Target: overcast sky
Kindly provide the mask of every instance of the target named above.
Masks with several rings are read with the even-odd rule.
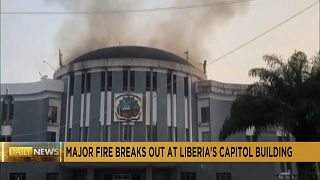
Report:
[[[1,0],[1,83],[10,83],[38,81],[40,79],[39,72],[52,78],[53,70],[41,61],[45,60],[53,66],[57,68],[58,60],[58,52],[56,44],[56,40],[59,35],[58,32],[64,24],[71,16],[76,16],[80,23],[84,15],[60,14],[7,14],[2,12],[14,12],[61,11],[66,11],[65,7],[53,0]],[[255,79],[248,77],[248,70],[254,67],[260,67],[264,65],[262,56],[266,54],[276,54],[280,55],[284,58],[288,58],[296,49],[306,52],[309,57],[313,56],[319,49],[319,2],[318,4],[258,39],[226,56],[218,61],[207,66],[208,78],[219,81],[234,83],[250,83]],[[271,28],[317,1],[315,0],[254,0],[241,4],[229,4],[236,9],[241,7],[241,12],[235,14],[230,18],[211,27],[207,37],[203,44],[206,48],[212,50],[204,56],[209,62],[216,59]],[[167,0],[157,3],[147,4],[140,8],[154,8],[171,6],[173,0]],[[196,4],[200,1],[192,0],[184,1],[177,0],[179,5],[190,4]],[[143,13],[134,13],[138,16],[148,17],[155,13],[166,13],[164,12],[145,12]],[[180,15],[187,12],[191,14],[194,9],[178,10]],[[120,1],[125,4],[127,0]],[[79,10],[77,6],[73,8]],[[183,55],[182,51],[179,55]],[[130,9],[130,6],[125,9]]]

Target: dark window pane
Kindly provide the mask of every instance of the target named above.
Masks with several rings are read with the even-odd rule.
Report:
[[[26,173],[10,173],[10,180],[26,180]]]
[[[146,91],[150,91],[151,89],[151,72],[146,72]]]
[[[91,79],[91,74],[89,73],[87,73],[86,80],[86,92],[89,93],[90,93]]]
[[[153,84],[152,89],[153,91],[157,91],[157,72],[153,72],[152,74],[153,78]]]
[[[84,142],[88,141],[88,127],[84,127],[83,130],[84,128],[83,137],[82,141]]]
[[[188,96],[189,91],[188,82],[188,77],[185,77],[184,80],[184,96]]]
[[[178,137],[177,132],[177,127],[174,127],[174,131],[175,137],[174,135],[175,141],[177,141],[177,135]]]
[[[5,124],[7,111],[7,104],[8,103],[2,102],[1,113],[1,124]]]
[[[134,91],[135,87],[135,71],[130,71],[130,91]]]
[[[52,132],[48,131],[47,134],[47,142],[56,142],[56,132]]]
[[[202,107],[201,110],[201,121],[202,123],[206,123],[209,122],[210,116],[210,114],[209,107]]]
[[[70,76],[69,92],[70,95],[73,95],[74,91],[74,75],[73,72]]]
[[[172,127],[168,127],[168,141],[173,141],[172,131]]]
[[[149,124],[147,127],[146,125],[147,137],[147,141],[151,141],[151,127]]]
[[[176,75],[173,75],[173,94],[176,94],[177,92],[177,81],[176,83],[177,79]]]
[[[211,136],[210,132],[202,132],[202,141],[205,142],[210,142],[211,140]]]
[[[68,128],[67,137],[67,141],[70,142],[71,140],[71,135],[72,131],[71,128]]]
[[[152,126],[153,130],[153,140],[151,141],[157,141],[157,126]]]
[[[123,137],[124,141],[131,141],[132,139],[132,126],[128,125],[124,125],[124,129],[123,133],[124,131]]]
[[[172,78],[171,73],[167,73],[167,93],[169,93],[169,95],[172,91],[172,83],[171,85],[172,81]]]
[[[128,72],[129,71],[125,70],[123,72],[123,91],[128,91]]]
[[[109,130],[110,127],[109,126],[105,126],[105,130],[104,135],[105,133],[105,139],[106,137],[105,141],[109,141],[109,134],[110,128]]]
[[[100,89],[101,91],[105,91],[105,72],[103,72],[105,71],[101,72],[101,78]]]
[[[186,136],[186,140],[187,142],[190,141],[190,134],[188,133],[190,133],[188,128],[185,129]]]
[[[216,175],[216,180],[231,180],[231,173],[227,172],[217,172]]]
[[[192,172],[182,172],[180,175],[180,179],[183,180],[196,180],[196,173]]]
[[[83,73],[81,77],[81,93],[84,93],[85,85],[85,73]]]
[[[107,72],[107,90],[110,91],[112,90],[112,72]]]
[[[57,121],[57,107],[53,106],[49,106],[48,113],[48,122],[51,123],[56,123]]]

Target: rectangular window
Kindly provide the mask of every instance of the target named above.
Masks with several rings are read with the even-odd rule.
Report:
[[[56,142],[56,132],[54,132],[48,131],[47,134],[47,142]]]
[[[176,83],[177,79],[176,75],[173,75],[173,94],[176,94],[177,92],[177,81]]]
[[[10,180],[26,180],[26,173],[10,173]]]
[[[153,138],[152,141],[157,141],[157,127],[155,124],[153,127],[152,125],[153,132],[152,130],[153,134]]]
[[[229,172],[217,172],[216,175],[216,180],[231,180],[231,173]]]
[[[184,96],[188,96],[189,90],[188,81],[188,77],[184,77]]]
[[[124,70],[123,73],[123,91],[128,91],[128,70]]]
[[[81,93],[84,93],[85,87],[85,73],[83,73],[81,77]]]
[[[172,78],[171,73],[167,73],[167,93],[171,94],[172,90],[172,83],[171,85],[172,81]]]
[[[74,94],[74,75],[73,72],[70,76],[70,80],[69,91],[70,96]]]
[[[153,72],[152,74],[153,82],[152,91],[157,91],[157,72]]]
[[[12,121],[13,117],[14,107],[13,101],[11,101],[9,111],[9,121]]]
[[[7,103],[6,102],[2,102],[2,106],[1,109],[2,107],[1,112],[1,124],[5,124],[7,111]]]
[[[209,107],[202,107],[201,110],[201,123],[208,123],[210,118],[210,114]]]
[[[209,131],[207,132],[202,132],[201,136],[202,134],[202,142],[210,142],[211,140],[211,135]]]
[[[100,89],[103,93],[105,90],[105,72],[103,72],[105,71],[101,72],[101,78]]]
[[[46,176],[46,180],[58,180],[59,178],[59,174],[57,173],[47,173]]]
[[[151,72],[146,72],[146,91],[150,91],[151,89]]]
[[[107,90],[110,91],[112,90],[112,72],[107,72]]]
[[[104,126],[101,125],[99,129],[99,137],[100,141],[104,141],[103,137],[104,139]]]
[[[172,127],[168,127],[168,141],[173,141],[172,131]]]
[[[57,107],[55,106],[49,106],[48,113],[48,123],[57,123]]]
[[[71,128],[68,128],[67,137],[67,141],[70,142],[71,140],[71,135],[72,131]]]
[[[109,138],[110,126],[104,126],[105,128],[104,127],[104,132],[105,140],[103,141],[109,141]]]
[[[79,130],[79,140],[80,142],[83,138],[83,127],[80,127]]]
[[[188,128],[185,129],[186,136],[185,134],[186,140],[188,142],[190,142],[190,134],[188,133],[190,133]]]
[[[155,124],[154,126],[148,125],[147,128],[147,141],[157,141],[157,127]]]
[[[130,125],[124,125],[123,128],[123,140],[126,141],[132,141],[132,126]]]
[[[177,142],[177,135],[178,137],[177,132],[177,127],[174,127],[174,141]]]
[[[192,172],[181,172],[180,177],[181,180],[196,180],[196,173]]]
[[[151,127],[152,126],[148,125],[146,127],[146,131],[147,135],[146,133],[147,141],[152,141],[151,138]]]
[[[130,91],[134,91],[135,87],[135,71],[130,71]]]
[[[87,73],[86,80],[86,93],[90,93],[91,79],[91,74],[89,73]]]
[[[87,142],[88,140],[88,127],[84,127],[83,130],[84,128],[83,136],[82,142],[83,140],[83,142]]]

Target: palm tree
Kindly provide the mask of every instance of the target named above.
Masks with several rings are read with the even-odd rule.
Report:
[[[258,81],[248,87],[246,93],[239,95],[233,103],[231,110],[230,115],[225,122],[220,133],[220,140],[224,140],[229,136],[245,130],[250,127],[255,127],[257,133],[264,129],[273,128],[279,128],[284,132],[292,134],[296,141],[320,141],[320,51],[313,59],[313,61],[308,61],[306,54],[300,51],[295,51],[286,63],[281,57],[274,55],[266,55],[263,58],[268,65],[264,68],[254,68],[249,71],[249,76],[258,77]],[[312,180],[318,177],[317,172],[316,163],[297,163],[298,173],[299,180]]]

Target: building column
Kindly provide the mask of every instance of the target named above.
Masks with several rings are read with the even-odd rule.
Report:
[[[146,170],[146,180],[152,180],[153,176],[152,175],[152,167],[147,167]]]
[[[91,167],[87,168],[87,171],[86,180],[94,180],[94,168],[89,168]]]

